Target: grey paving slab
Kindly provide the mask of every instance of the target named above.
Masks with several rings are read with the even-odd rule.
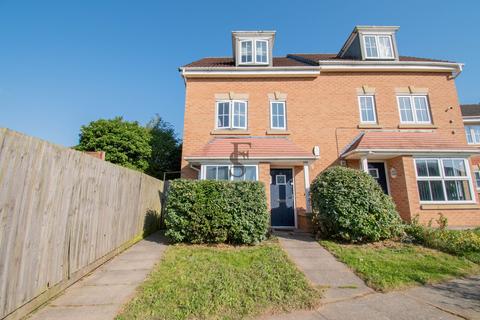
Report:
[[[405,291],[406,295],[422,301],[427,304],[434,305],[442,309],[469,319],[480,319],[480,276],[474,276],[462,279],[458,279],[444,283],[415,288]]]
[[[141,241],[103,265],[90,274],[67,289],[64,293],[36,312],[28,319],[39,320],[50,320],[65,319],[74,320],[78,319],[87,320],[110,320],[114,318],[124,304],[130,300],[134,295],[137,287],[142,283],[159,260],[167,246],[165,238],[158,233]]]
[[[282,247],[297,266],[305,275],[310,282],[314,285],[326,288],[323,301],[328,302],[342,300],[369,294],[374,292],[371,288],[367,287],[364,282],[347,267],[333,256],[308,234],[299,234],[284,232],[277,232],[276,234]]]

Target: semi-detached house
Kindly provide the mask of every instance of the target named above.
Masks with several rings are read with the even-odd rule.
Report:
[[[418,215],[421,222],[427,222],[441,213],[448,218],[450,226],[480,226],[480,213],[470,157],[480,151],[467,143],[454,80],[462,71],[462,63],[400,55],[396,36],[397,26],[356,26],[338,53],[291,54],[281,57],[274,57],[275,31],[232,31],[232,56],[201,59],[179,68],[186,85],[182,165],[183,178],[230,180],[258,180],[265,183],[273,227],[308,229],[309,187],[312,180],[326,168],[336,165],[347,166],[368,172],[393,199],[402,218],[408,221]]]

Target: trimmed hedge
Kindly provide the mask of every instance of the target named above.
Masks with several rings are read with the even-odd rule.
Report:
[[[399,236],[402,230],[401,221],[394,204],[390,196],[385,195],[378,183],[369,175],[359,170],[336,166],[324,171],[316,177],[311,186],[311,200],[314,213],[314,223],[322,236],[338,239],[343,241],[356,242],[376,241]]]
[[[181,179],[172,181],[169,189],[166,210],[165,223],[167,230],[165,235],[174,242],[207,243],[253,244],[264,240],[268,230],[269,217],[264,186],[261,182],[241,181],[235,182],[204,180],[190,180]]]

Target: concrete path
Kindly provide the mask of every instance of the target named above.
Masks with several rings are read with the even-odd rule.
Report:
[[[144,280],[161,257],[166,247],[166,242],[159,232],[139,242],[97,269],[92,273],[67,289],[64,293],[30,316],[29,320],[55,320],[60,319],[77,320],[112,320],[118,313],[123,305],[135,295],[135,290]]]
[[[290,320],[309,320],[318,319],[329,320],[396,319],[480,319],[480,276],[469,277],[464,279],[459,279],[440,284],[418,287],[402,291],[397,291],[384,294],[376,292],[370,289],[343,264],[339,262],[327,251],[309,236],[284,233],[278,233],[280,244],[287,252],[290,257],[306,275],[313,285],[327,286],[327,290],[321,306],[317,310],[309,311],[302,311],[267,317],[261,319]],[[355,285],[356,289],[346,289],[350,285]]]

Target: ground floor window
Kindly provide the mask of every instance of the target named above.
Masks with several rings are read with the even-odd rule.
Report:
[[[254,181],[258,180],[257,165],[241,165],[219,164],[213,165],[202,165],[201,176],[202,179],[213,180],[222,180],[245,181]]]
[[[469,164],[466,159],[450,158],[425,158],[423,159],[415,159],[415,163],[417,176],[417,182],[419,193],[420,201],[425,202],[472,202],[472,191],[473,187],[470,175]]]

